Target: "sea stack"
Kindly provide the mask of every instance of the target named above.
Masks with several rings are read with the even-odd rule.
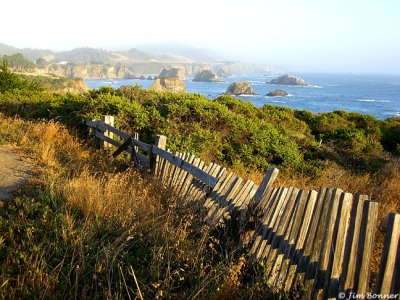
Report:
[[[184,69],[176,67],[173,67],[173,68],[166,69],[168,68],[163,68],[158,77],[159,78],[175,78],[183,80],[185,80],[185,73]]]
[[[307,85],[304,80],[304,79],[301,78],[290,74],[287,74],[272,80],[268,83],[282,85],[303,86],[305,86]]]
[[[185,76],[183,70],[179,68],[175,68],[167,69],[163,68],[159,76],[158,77],[149,88],[149,89],[153,90],[157,92],[163,92],[168,91],[166,92],[184,93],[186,92],[186,88],[184,80]]]
[[[277,89],[278,90],[273,90],[267,93],[267,96],[274,97],[278,97],[276,96],[283,97],[288,95],[288,93],[287,92],[283,90]]]
[[[215,74],[210,70],[204,70],[199,73],[198,72],[193,80],[195,82],[221,82],[222,80]]]
[[[242,82],[235,82],[230,85],[227,89],[226,94],[231,95],[253,95],[255,94],[250,84],[250,83],[244,81]]]

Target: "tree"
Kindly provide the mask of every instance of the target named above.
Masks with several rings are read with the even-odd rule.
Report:
[[[46,60],[43,58],[41,57],[36,60],[36,65],[40,67],[42,67],[46,66]]]
[[[40,84],[35,80],[28,81],[24,76],[12,73],[9,69],[9,63],[7,58],[3,58],[3,62],[0,71],[0,92],[3,92],[13,90],[27,90],[36,91],[41,90]]]

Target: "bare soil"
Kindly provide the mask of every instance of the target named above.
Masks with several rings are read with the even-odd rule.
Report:
[[[22,157],[16,153],[15,149],[3,146],[0,146],[0,200],[7,200],[13,197],[13,192],[26,183],[30,176],[30,172],[31,168],[29,164],[25,161],[24,161]]]

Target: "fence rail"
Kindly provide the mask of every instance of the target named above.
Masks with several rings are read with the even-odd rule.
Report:
[[[113,117],[105,116],[102,121],[87,121],[87,125],[95,130],[94,135],[101,140],[101,147],[117,147],[116,154],[126,151],[139,166],[150,169],[155,177],[181,197],[182,204],[201,210],[205,221],[210,227],[224,226],[228,220],[238,223],[240,228],[244,227],[250,217],[257,220],[255,229],[241,232],[241,244],[249,246],[251,258],[254,263],[263,262],[264,271],[267,276],[267,282],[273,290],[287,292],[295,288],[301,287],[306,290],[305,298],[309,299],[348,298],[352,295],[365,295],[369,288],[371,258],[373,251],[378,212],[378,203],[372,201],[365,195],[353,195],[336,188],[321,187],[319,191],[298,189],[294,187],[271,187],[279,172],[277,168],[269,168],[259,187],[250,180],[245,181],[238,176],[215,163],[207,164],[200,159],[188,153],[172,153],[166,149],[166,136],[157,136],[153,146],[139,141],[138,133],[128,134],[113,127]],[[383,295],[398,294],[400,287],[400,214],[392,213],[389,217],[379,275],[377,280],[375,293]],[[119,142],[112,138],[114,134],[120,137],[125,142]]]

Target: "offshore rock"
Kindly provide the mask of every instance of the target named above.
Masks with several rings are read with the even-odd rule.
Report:
[[[250,84],[250,83],[244,81],[242,82],[235,82],[231,84],[228,88],[226,92],[226,94],[231,95],[253,95],[255,94]]]
[[[181,68],[173,67],[175,68],[168,68],[170,69],[163,68],[161,72],[158,77],[159,78],[175,78],[183,80],[185,80],[185,70]]]
[[[149,88],[151,90],[158,92],[163,92],[168,91],[166,92],[184,93],[186,92],[186,88],[185,84],[183,80],[178,78],[157,78]]]
[[[274,79],[270,81],[271,84],[286,85],[302,86],[306,86],[307,85],[304,80],[304,79],[301,78],[290,74],[287,74],[275,79]]]
[[[288,93],[286,91],[277,89],[278,90],[273,90],[267,93],[267,96],[273,97],[278,96],[283,97],[288,95]]]
[[[175,68],[167,69],[163,68],[157,79],[153,83],[148,89],[158,92],[163,92],[168,91],[166,92],[184,93],[186,92],[186,88],[184,80],[185,76],[184,74],[184,70],[179,68]]]
[[[198,72],[193,80],[195,82],[221,82],[222,80],[215,74],[210,70],[204,70],[199,73]]]

